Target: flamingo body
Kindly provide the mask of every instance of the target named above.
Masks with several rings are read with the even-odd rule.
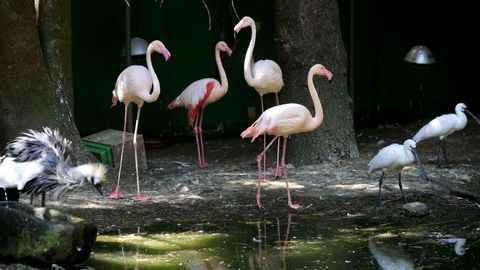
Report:
[[[195,118],[197,114],[200,109],[206,107],[207,105],[215,102],[222,98],[225,94],[225,92],[222,88],[221,84],[218,80],[211,78],[204,78],[196,81],[192,83],[175,99],[168,105],[168,109],[172,109],[176,107],[183,107],[188,109],[188,123],[193,126]]]
[[[310,111],[302,105],[293,103],[274,106],[264,111],[254,124],[241,134],[242,138],[252,137],[252,141],[256,139],[259,135],[264,134],[287,137],[292,134],[311,131],[317,127],[322,123],[318,123],[314,126],[309,125],[311,117]]]
[[[112,107],[116,105],[118,100],[125,104],[124,126],[122,140],[122,144],[117,185],[115,191],[110,194],[109,199],[121,199],[125,197],[120,190],[120,180],[123,161],[124,147],[126,140],[126,133],[128,110],[129,104],[133,102],[138,107],[135,125],[133,144],[134,148],[135,163],[137,186],[137,194],[134,198],[135,201],[141,201],[146,199],[140,193],[139,175],[138,171],[137,152],[137,136],[140,113],[144,102],[153,102],[157,100],[160,94],[160,84],[152,64],[151,55],[154,51],[163,55],[166,62],[172,55],[161,41],[155,40],[148,45],[146,56],[147,68],[139,65],[133,65],[126,68],[120,73],[116,81],[115,88],[112,93]]]
[[[172,109],[176,107],[183,107],[188,109],[188,115],[187,113],[188,122],[194,129],[196,138],[199,166],[201,168],[205,168],[209,166],[205,161],[201,126],[203,117],[203,111],[206,106],[219,100],[228,92],[228,80],[220,58],[220,50],[226,53],[230,56],[232,52],[225,42],[219,41],[215,47],[215,58],[220,77],[220,81],[213,78],[205,78],[195,81],[186,87],[179,96],[169,103],[168,108]]]
[[[271,93],[278,93],[282,88],[284,84],[281,70],[279,66],[276,62],[266,59],[268,60],[259,60],[253,64],[252,73],[253,80],[250,86],[254,88],[260,95]]]
[[[141,93],[149,93],[153,83],[152,78],[148,69],[143,66],[137,65],[132,65],[123,70],[119,76],[118,76],[113,94],[119,101],[124,103],[129,102],[127,103],[133,102],[138,106],[142,106],[145,100],[141,98]],[[148,100],[155,101],[159,97],[156,93]]]
[[[294,103],[279,105],[270,108],[264,111],[256,121],[249,127],[240,134],[242,138],[252,137],[252,141],[260,135],[270,134],[275,136],[272,140],[257,157],[258,169],[257,191],[256,200],[259,208],[264,208],[261,202],[260,197],[261,167],[261,161],[268,150],[275,141],[280,137],[284,137],[283,144],[283,149],[281,165],[285,179],[288,201],[288,205],[292,208],[297,209],[301,205],[292,203],[289,189],[285,163],[285,158],[287,137],[292,134],[311,131],[319,127],[323,120],[323,111],[318,94],[313,83],[313,75],[323,75],[330,81],[333,77],[330,71],[320,64],[316,64],[310,68],[307,79],[308,87],[309,92],[312,98],[315,109],[315,116],[313,117],[308,109],[302,105]]]

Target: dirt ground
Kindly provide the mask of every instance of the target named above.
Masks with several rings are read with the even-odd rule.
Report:
[[[287,168],[293,201],[302,205],[299,210],[288,209],[284,179],[274,180],[262,185],[262,201],[267,209],[258,209],[255,199],[257,171],[255,158],[263,146],[261,141],[251,143],[238,137],[222,139],[205,139],[206,159],[212,166],[206,169],[197,168],[196,150],[194,142],[170,144],[161,149],[146,151],[149,169],[141,172],[141,190],[148,200],[144,202],[132,202],[136,187],[134,170],[124,169],[121,187],[127,198],[122,200],[113,200],[100,196],[91,186],[86,186],[73,193],[63,202],[47,201],[47,206],[81,217],[96,224],[101,233],[115,232],[120,228],[133,228],[137,226],[147,226],[159,221],[180,221],[185,220],[203,222],[211,220],[282,215],[288,213],[342,215],[359,214],[373,218],[394,218],[411,222],[419,218],[406,218],[402,208],[403,203],[395,173],[386,174],[382,196],[384,207],[377,210],[375,202],[378,189],[378,178],[380,174],[368,175],[367,164],[380,148],[392,143],[401,143],[412,135],[429,119],[410,124],[371,129],[355,130],[360,156],[354,159],[300,166],[288,163]],[[417,147],[431,182],[425,182],[418,176],[419,172],[415,164],[404,169],[403,185],[407,200],[427,203],[431,213],[421,220],[429,219],[433,222],[447,218],[452,219],[459,217],[478,216],[480,212],[479,198],[480,190],[478,167],[480,163],[480,127],[471,121],[465,129],[450,136],[446,144],[449,163],[447,167],[436,168],[436,140],[422,141]],[[104,188],[109,193],[115,188],[117,172],[110,168]],[[268,155],[268,164],[273,165],[274,153]],[[271,174],[274,168],[270,168],[266,171]]]

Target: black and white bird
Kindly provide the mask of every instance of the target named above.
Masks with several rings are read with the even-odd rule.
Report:
[[[368,165],[369,169],[369,174],[379,170],[383,170],[379,180],[379,191],[377,199],[377,207],[382,207],[381,198],[381,191],[383,179],[386,170],[390,170],[398,173],[398,184],[406,204],[407,200],[404,194],[402,184],[402,171],[404,167],[416,161],[417,161],[420,171],[420,177],[427,181],[428,179],[426,172],[416,151],[416,143],[411,139],[407,139],[402,145],[394,143],[383,148],[372,158]]]
[[[42,131],[29,130],[8,143],[4,150],[0,159],[0,188],[7,189],[15,188],[19,191],[35,197],[48,191],[52,191],[51,195],[52,199],[57,200],[64,198],[76,188],[87,182],[91,183],[103,196],[103,192],[101,184],[104,179],[107,170],[105,166],[99,163],[90,163],[77,166],[73,166],[70,158],[71,148],[71,142],[60,135],[59,131],[44,127]],[[44,206],[44,198],[42,195],[42,206]]]
[[[455,108],[455,113],[446,114],[439,116],[435,118],[425,125],[416,133],[412,139],[417,143],[423,140],[431,138],[439,138],[439,147],[443,154],[445,161],[447,161],[446,153],[444,145],[444,141],[448,136],[457,131],[464,129],[468,121],[465,112],[467,112],[476,122],[480,124],[480,120],[468,110],[466,105],[463,103],[458,103]],[[440,166],[440,155],[438,152],[437,157],[437,165]]]

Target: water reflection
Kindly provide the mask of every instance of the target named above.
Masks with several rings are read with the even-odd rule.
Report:
[[[310,216],[285,214],[285,216],[273,217],[264,216],[250,220],[220,220],[214,223],[210,222],[202,223],[194,222],[170,223],[160,222],[150,227],[137,226],[130,231],[116,231],[108,235],[99,235],[93,253],[86,265],[95,269],[283,269],[412,269],[420,267],[426,269],[480,269],[480,261],[476,254],[480,254],[480,227],[480,218],[459,222],[449,222],[438,225],[409,223],[405,225],[392,222],[372,221],[359,216],[331,217],[324,215],[316,215]]]
[[[280,218],[276,218],[276,235],[277,239],[273,246],[268,245],[269,241],[267,235],[267,225],[268,223],[266,219],[256,221],[257,230],[258,234],[256,238],[253,238],[253,241],[258,243],[257,251],[251,250],[249,257],[249,269],[287,269],[285,254],[287,247],[290,228],[292,218],[292,214],[288,214],[286,227],[284,236],[281,232]]]
[[[399,241],[398,237],[393,237],[390,235],[375,235],[377,236],[370,237],[368,241],[368,247],[370,251],[380,267],[385,270],[405,269],[406,270],[410,269],[414,269],[414,262],[412,258],[407,254],[403,248],[403,245]]]
[[[452,237],[454,238],[444,238],[439,240],[438,242],[441,244],[454,244],[454,251],[457,255],[461,256],[465,254],[465,249],[466,239],[464,238],[458,238]]]

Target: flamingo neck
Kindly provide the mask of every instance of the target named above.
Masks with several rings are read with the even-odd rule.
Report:
[[[315,112],[315,116],[310,120],[306,126],[306,130],[309,131],[316,129],[322,122],[324,117],[322,104],[321,103],[313,82],[313,77],[316,74],[312,67],[309,72],[308,75],[307,81],[308,85],[308,89],[313,101]]]
[[[151,94],[148,95],[143,99],[147,102],[151,102],[156,101],[160,94],[160,85],[159,81],[152,64],[151,57],[151,56],[153,49],[151,46],[149,46],[146,55],[147,66],[153,81],[153,90]]]
[[[226,73],[223,66],[220,55],[220,50],[217,48],[215,51],[215,57],[218,70],[220,75],[221,85],[221,89],[223,93],[226,93],[228,90],[228,82],[227,78]]]
[[[256,40],[256,27],[254,22],[252,22],[251,26],[250,24],[251,30],[251,37],[249,45],[245,56],[244,67],[244,76],[246,81],[248,85],[253,87],[256,83],[256,82],[253,77],[252,72],[253,60],[252,55],[253,57],[253,52]]]

